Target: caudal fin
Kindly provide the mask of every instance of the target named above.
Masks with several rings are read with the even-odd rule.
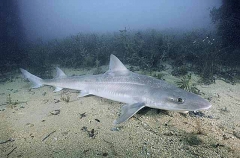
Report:
[[[42,81],[42,79],[36,76],[21,68],[20,69],[20,70],[24,76],[26,78],[33,84],[32,88],[38,88],[42,86],[43,86]]]

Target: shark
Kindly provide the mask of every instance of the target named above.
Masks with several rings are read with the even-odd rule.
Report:
[[[197,95],[179,88],[162,80],[157,79],[152,77],[132,72],[125,67],[124,65],[115,55],[111,54],[110,57],[109,69],[105,73],[96,75],[90,75],[74,76],[68,77],[61,69],[57,67],[56,70],[57,70],[56,77],[52,79],[42,79],[36,76],[21,68],[20,69],[24,77],[28,79],[33,84],[32,88],[38,88],[45,85],[54,86],[55,88],[54,92],[60,91],[64,88],[77,90],[81,90],[80,91],[79,97],[84,97],[89,95],[93,95],[104,98],[123,103],[125,103],[125,105],[121,107],[121,111],[119,116],[113,123],[116,125],[124,122],[130,118],[140,110],[145,107],[160,109],[164,110],[181,112],[185,113],[189,111],[196,111],[209,109],[211,105],[208,101]]]

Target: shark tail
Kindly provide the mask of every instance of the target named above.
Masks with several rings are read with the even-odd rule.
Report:
[[[42,86],[43,86],[42,79],[36,76],[21,68],[20,69],[20,70],[24,76],[26,78],[33,84],[32,88],[38,88]]]

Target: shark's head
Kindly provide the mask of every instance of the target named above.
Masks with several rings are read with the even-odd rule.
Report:
[[[168,110],[177,111],[192,111],[203,110],[207,109],[211,107],[211,104],[206,100],[197,95],[178,88],[170,90],[168,90],[163,93],[162,91],[160,92],[155,92],[153,97],[155,97],[154,99],[156,108]]]

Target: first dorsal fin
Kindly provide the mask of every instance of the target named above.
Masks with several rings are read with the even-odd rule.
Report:
[[[112,72],[117,72],[115,71],[122,72],[128,72],[128,70],[123,64],[115,55],[111,54],[110,58],[109,71]]]
[[[57,72],[56,73],[56,77],[54,78],[61,78],[68,77],[66,75],[60,68],[56,67]]]

